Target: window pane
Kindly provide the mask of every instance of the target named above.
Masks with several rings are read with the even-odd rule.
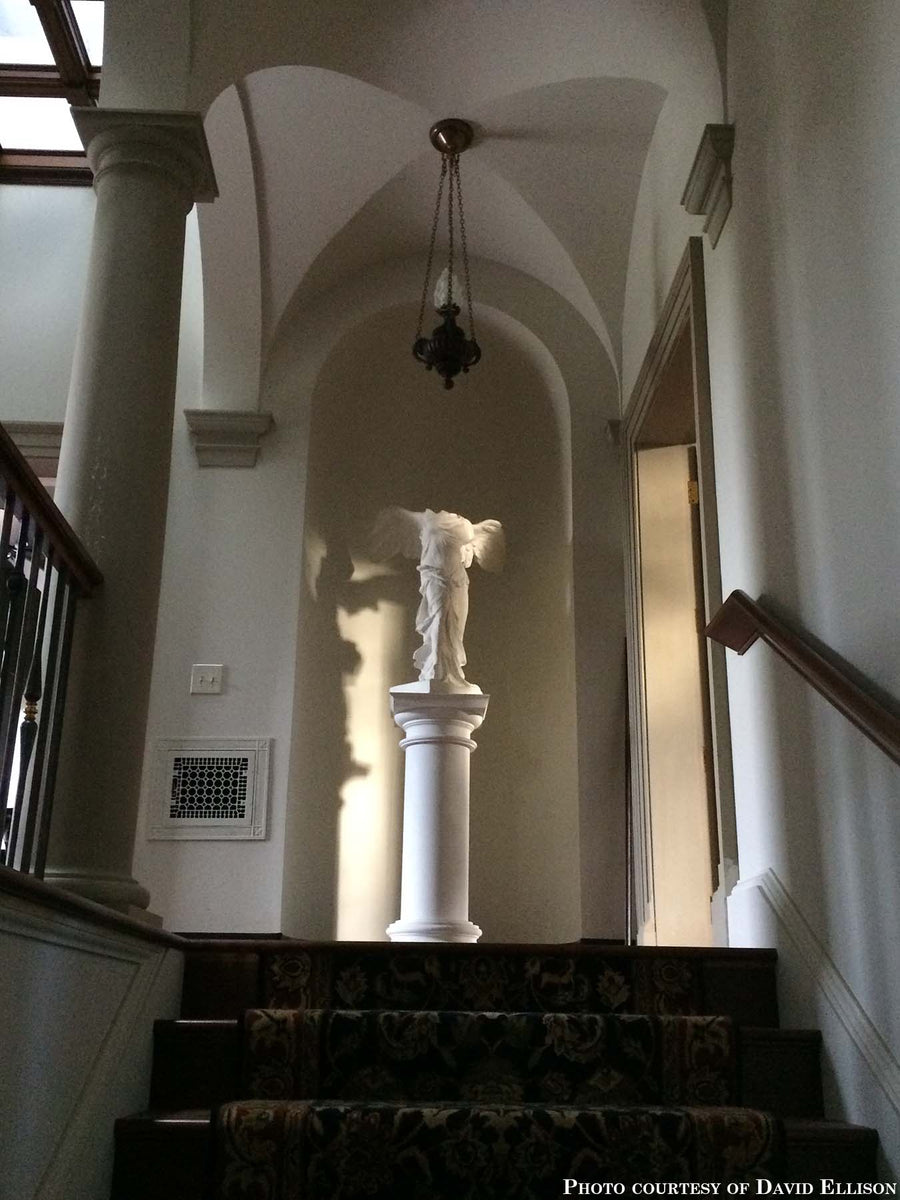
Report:
[[[82,144],[70,115],[68,102],[64,99],[0,96],[0,145],[5,150],[82,150]]]
[[[84,42],[90,62],[94,66],[100,66],[102,62],[104,18],[104,5],[103,0],[72,0],[72,8]]]
[[[14,64],[46,65],[54,61],[36,11],[28,0],[0,0],[0,62]]]

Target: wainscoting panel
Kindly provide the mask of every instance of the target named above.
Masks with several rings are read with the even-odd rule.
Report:
[[[147,1098],[154,1018],[177,1015],[183,958],[178,950],[90,922],[90,918],[51,910],[24,898],[0,894],[0,1047],[0,1126],[5,1132],[0,1197],[18,1200],[100,1200],[108,1194],[113,1152],[113,1122],[117,1116],[144,1106]]]
[[[831,1097],[829,1116],[878,1127],[886,1178],[900,1175],[900,1065],[896,1051],[883,1036],[779,875],[772,868],[738,883],[727,902],[732,946],[774,946],[779,952],[779,996],[783,1025],[821,1026],[824,1039],[826,1098]]]

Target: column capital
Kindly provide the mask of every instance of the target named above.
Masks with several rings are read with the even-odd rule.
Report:
[[[72,107],[71,113],[94,173],[95,187],[106,172],[121,168],[161,173],[184,189],[186,210],[196,201],[207,202],[216,198],[218,190],[201,114],[196,112],[152,111],[95,107]]]
[[[434,684],[432,680],[394,686],[389,689],[391,712],[397,724],[403,726],[403,719],[406,714],[425,715],[437,720],[454,719],[471,722],[473,730],[483,722],[490,698],[473,684],[470,691],[450,690],[440,684]]]

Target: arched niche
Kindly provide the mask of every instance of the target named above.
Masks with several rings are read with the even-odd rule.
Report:
[[[616,936],[624,905],[624,858],[621,729],[621,562],[617,455],[604,436],[605,420],[617,411],[618,393],[609,360],[580,317],[549,288],[498,264],[478,260],[472,267],[488,307],[477,306],[478,321],[491,320],[486,345],[497,362],[537,362],[552,363],[557,385],[548,386],[547,367],[542,368],[548,425],[555,446],[571,449],[571,467],[563,467],[558,450],[552,476],[572,577],[553,568],[553,553],[529,551],[547,578],[562,579],[572,636],[570,649],[554,653],[554,662],[572,679],[574,709],[562,703],[563,724],[555,733],[568,750],[574,773],[574,825],[556,814],[556,790],[542,789],[543,816],[505,822],[505,838],[523,847],[515,873],[520,891],[508,890],[492,936],[524,936],[529,899],[541,894],[528,880],[528,856],[536,870],[553,861],[557,899],[543,904],[543,919],[527,925],[547,936]],[[338,378],[364,402],[369,389],[385,387],[394,399],[408,385],[415,395],[437,394],[438,411],[465,413],[466,436],[487,444],[485,434],[518,386],[508,378],[499,398],[468,407],[467,395],[478,393],[475,373],[448,396],[408,355],[415,314],[409,303],[409,278],[418,276],[424,264],[417,259],[385,265],[318,299],[313,307],[292,310],[280,330],[266,369],[263,394],[281,427],[300,448],[299,527],[303,529],[308,576],[318,579],[323,559],[329,559],[324,583],[339,587],[348,581],[349,561],[342,553],[329,554],[320,530],[323,502],[318,490],[316,409]],[[346,717],[346,700],[333,685],[317,711],[303,674],[303,647],[298,652],[294,748],[290,787],[284,896],[284,930],[309,936],[335,936],[338,886],[337,831],[341,788],[355,768],[352,747],[343,746],[318,773],[304,756],[323,704],[336,706],[332,724]],[[517,599],[505,607],[538,632],[547,622],[546,606]],[[548,437],[534,438],[512,404],[507,414],[519,437],[541,449]],[[547,839],[528,838],[557,821],[564,850],[555,859]],[[449,475],[455,475],[467,456],[464,444],[444,448]],[[333,610],[319,629],[323,636],[345,641]],[[414,572],[404,583],[407,627],[416,601]],[[394,492],[381,499],[414,507],[434,503]],[[332,680],[339,655],[353,655],[333,642],[330,663],[319,663]],[[473,914],[478,897],[478,856],[473,825]],[[382,735],[396,748],[384,698]],[[477,637],[478,582],[473,587],[472,637]],[[476,763],[488,760],[486,726]],[[529,673],[530,695],[540,688],[539,672]],[[389,328],[381,324],[385,310],[396,313]],[[497,354],[505,339],[518,350]],[[300,635],[314,616],[301,614]],[[345,533],[351,556],[356,530]],[[517,325],[523,332],[514,340],[508,332]],[[519,932],[514,909],[524,916]]]

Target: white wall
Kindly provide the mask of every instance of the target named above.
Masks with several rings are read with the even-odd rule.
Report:
[[[897,198],[900,181],[900,83],[894,53],[900,38],[900,8],[887,2],[847,6],[760,0],[730,7],[728,109],[736,128],[734,206],[718,247],[706,255],[716,464],[724,589],[763,595],[888,692],[900,696],[900,659],[896,599],[900,567],[900,249]],[[900,1051],[897,848],[900,843],[900,777],[896,768],[761,645],[742,658],[728,657],[742,886],[730,908],[732,942],[779,944],[787,1019],[827,1027],[832,1112],[877,1125],[894,1172],[900,1160],[898,1058]],[[671,199],[657,241],[684,248],[684,221],[672,197],[691,164],[688,154],[662,190]],[[653,278],[634,267],[633,313],[651,313],[658,302]],[[783,902],[773,910],[761,881],[777,878]],[[822,954],[802,953],[796,935],[803,928]],[[862,1019],[837,1019],[844,1001]],[[634,327],[646,344],[648,321],[642,317]],[[865,1057],[863,1045],[881,1045],[881,1055]]]
[[[4,1032],[0,1062],[0,1126],[4,1131],[4,1157],[0,1196],[7,1200],[98,1200],[109,1195],[113,1157],[113,1126],[117,1117],[146,1108],[150,1081],[153,1020],[178,1016],[183,956],[179,951],[95,923],[87,916],[58,912],[31,900],[3,893],[0,897],[0,999]]]
[[[95,199],[91,188],[2,185],[0,193],[0,420],[39,421],[63,421],[91,240]]]
[[[671,60],[672,75],[668,78],[669,92],[658,117],[648,152],[635,207],[624,304],[621,371],[623,408],[627,406],[672,279],[683,254],[689,236],[701,234],[704,218],[688,215],[679,202],[706,123],[722,122],[722,86],[705,25],[702,32],[695,26],[693,41],[681,44]]]
[[[133,864],[134,877],[151,891],[151,908],[162,915],[168,928],[187,931],[274,932],[280,930],[282,839],[293,682],[290,662],[299,578],[299,536],[292,513],[301,492],[298,463],[302,460],[290,415],[276,411],[276,428],[267,438],[256,469],[200,469],[192,446],[182,410],[200,407],[204,356],[202,282],[196,212],[188,220],[179,363],[165,554],[147,730],[145,766]],[[178,737],[271,737],[269,838],[262,842],[170,842],[148,840],[154,746],[159,739]],[[194,696],[188,690],[193,663],[224,663],[227,681],[222,696]]]

